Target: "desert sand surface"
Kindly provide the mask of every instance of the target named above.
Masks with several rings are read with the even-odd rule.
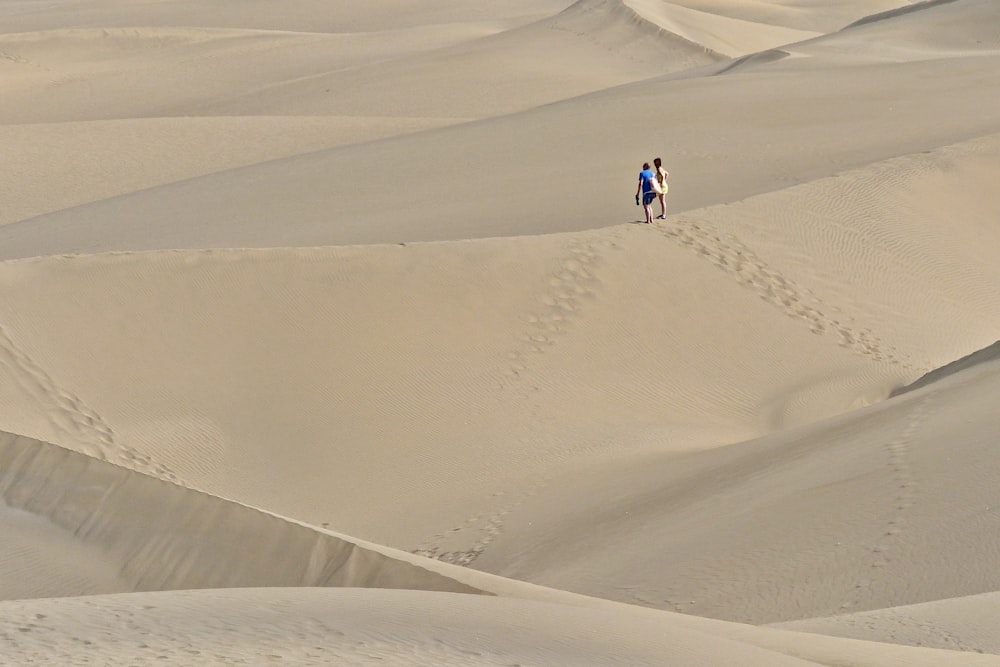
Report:
[[[0,665],[552,665],[943,666],[1000,665],[1000,351],[1000,198],[1000,5],[993,0],[515,0],[476,4],[457,0],[145,2],[5,0],[0,17],[0,441]],[[633,201],[640,164],[659,155],[670,173],[666,217],[646,226]]]

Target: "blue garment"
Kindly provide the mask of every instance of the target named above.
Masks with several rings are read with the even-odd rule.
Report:
[[[640,172],[639,177],[642,181],[642,192],[645,193],[653,192],[653,185],[652,183],[656,176],[655,172],[651,169],[647,169]]]

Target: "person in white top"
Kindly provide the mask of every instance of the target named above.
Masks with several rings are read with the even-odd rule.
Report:
[[[657,219],[664,219],[666,211],[665,199],[668,189],[667,181],[669,174],[662,166],[662,160],[658,156],[654,161],[657,182],[659,183],[661,192],[656,193],[661,209],[661,214],[657,216]]]

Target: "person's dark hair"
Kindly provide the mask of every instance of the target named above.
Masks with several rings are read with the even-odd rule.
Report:
[[[657,167],[661,166],[662,163],[661,158],[657,157],[656,159],[655,157],[654,163]]]
[[[647,170],[650,169],[650,164],[648,163],[644,163],[643,166],[643,170]]]

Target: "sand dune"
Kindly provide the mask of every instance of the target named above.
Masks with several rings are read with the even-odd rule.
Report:
[[[662,2],[658,0],[633,0],[625,2],[625,6],[632,8],[638,16],[646,17],[662,31],[667,31],[700,46],[713,53],[730,58],[764,50],[773,47],[800,41],[816,36],[815,32],[790,29],[767,22],[752,22],[713,12],[705,12],[686,8],[674,3]]]
[[[7,192],[16,193],[0,213],[0,225],[84,204],[203,175],[316,150],[418,131],[452,123],[453,119],[329,117],[242,117],[155,118],[14,125],[0,125],[0,141],[19,158],[0,165],[0,181]],[[50,184],[55,178],[62,186],[54,191]]]
[[[186,489],[44,443],[4,434],[2,438],[4,519],[10,533],[30,547],[35,530],[23,528],[23,512],[47,521],[47,531],[73,543],[73,547],[91,555],[87,560],[78,558],[71,579],[65,572],[65,563],[53,562],[52,547],[16,550],[5,559],[18,567],[5,569],[0,591],[3,598],[69,596],[95,593],[251,586],[368,586],[376,588],[408,587],[469,593],[480,591],[427,570],[365,548],[359,544],[213,497]],[[65,557],[65,545],[53,555]],[[245,546],[252,541],[259,545],[250,551]],[[37,555],[37,561],[22,562]]]
[[[983,396],[991,396],[998,372],[994,363],[964,377],[956,376],[896,400],[786,434],[678,458],[649,456],[626,465],[605,464],[598,476],[561,480],[559,502],[543,496],[508,517],[517,540],[496,539],[477,566],[506,575],[604,597],[706,616],[758,623],[862,610],[996,591],[999,586],[992,566],[980,567],[996,550],[994,482],[980,465],[993,446],[980,429],[991,430],[978,416]],[[574,507],[550,522],[543,519],[545,506]],[[947,562],[963,562],[962,573],[951,571]]]
[[[925,649],[911,649],[843,640],[809,642],[809,636],[790,633],[727,640],[681,624],[674,626],[655,615],[608,609],[589,609],[516,600],[409,591],[341,589],[247,589],[219,591],[181,591],[139,596],[123,595],[0,603],[0,609],[25,620],[4,623],[10,656],[27,664],[72,658],[83,649],[110,664],[209,662],[213,664],[236,664],[248,660],[284,661],[296,664],[491,665],[528,664],[623,665],[657,665],[754,664],[796,667],[830,664],[941,666],[997,664],[991,657]],[[83,632],[94,639],[69,638]]]
[[[470,242],[300,250],[127,253],[70,259],[49,258],[7,263],[6,341],[2,348],[20,387],[6,396],[14,411],[8,429],[124,463],[119,444],[129,443],[200,489],[411,549],[468,518],[467,502],[487,502],[494,513],[535,488],[543,478],[619,450],[687,450],[745,439],[875,402],[920,373],[862,345],[873,342],[849,323],[827,332],[809,319],[817,300],[730,241],[709,246],[715,258],[698,249],[712,237],[661,235],[630,225],[585,234]],[[713,313],[700,311],[698,293],[710,284],[716,306],[741,311],[741,327],[719,329]],[[749,259],[746,277],[718,269],[733,252]],[[669,282],[655,280],[665,260],[685,277]],[[68,298],[41,308],[38,295],[60,288]],[[85,317],[92,323],[85,331],[60,329],[59,323]],[[652,314],[628,295],[638,293],[664,307]],[[695,338],[681,339],[673,323],[683,318]],[[402,501],[410,508],[405,526],[391,512]],[[102,369],[114,369],[118,380],[112,387],[101,379]],[[409,452],[421,452],[405,467],[392,462]],[[773,291],[790,306],[759,298]],[[748,352],[738,358],[726,353],[739,345]]]
[[[248,98],[255,101],[256,115],[277,115],[283,110],[272,108],[291,96],[299,99],[298,115],[311,115],[317,103],[331,114],[329,98],[337,96],[325,79],[339,71],[354,71],[373,61],[397,61],[471,37],[461,26],[348,35],[224,29],[162,28],[74,29],[3,35],[3,50],[9,54],[8,76],[19,95],[0,118],[9,123],[97,120],[120,118],[206,115],[233,115],[230,100]],[[288,85],[308,86],[309,98],[287,91]],[[472,26],[471,36],[487,34],[495,28]],[[266,100],[282,98],[271,105]],[[377,109],[366,109],[377,116]]]
[[[896,0],[847,0],[837,3],[803,1],[767,0],[677,0],[668,4],[719,16],[768,25],[826,33],[833,32],[865,17],[910,6],[915,3],[901,3]]]
[[[865,77],[835,59],[789,58],[716,77],[653,79],[510,115],[360,145],[346,146],[166,185],[42,217],[0,231],[4,256],[190,247],[252,247],[405,242],[529,234],[586,229],[634,220],[630,189],[638,155],[661,154],[677,175],[671,210],[676,213],[774,191],[880,161],[937,149],[998,132],[992,105],[1000,55],[961,59],[962,67],[953,67],[951,59],[868,63]],[[663,117],[651,123],[636,121],[642,108],[663,109]],[[448,103],[430,101],[421,112],[441,116]],[[886,77],[897,83],[895,94],[887,98],[882,82]],[[388,181],[396,197],[385,196]],[[828,133],[828,127],[853,129]]]
[[[974,2],[962,2],[950,8],[951,0],[932,0],[860,19],[837,33],[806,42],[800,46],[803,51],[812,55],[832,55],[849,60],[868,61],[881,58],[890,61],[908,61],[926,59],[975,57],[995,55],[1000,47],[1000,39],[993,28],[1000,13],[1000,9],[995,4],[981,0]],[[871,45],[863,50],[856,48],[860,44]]]
[[[961,651],[974,651],[982,653],[1000,653],[997,643],[998,606],[995,592],[978,595],[940,600],[920,604],[889,608],[825,618],[810,619],[783,624],[778,626],[799,631],[862,639],[871,637],[881,641]]]
[[[19,510],[50,522],[51,532],[74,544],[75,582],[62,577],[48,550],[23,570],[26,580],[4,580],[5,598],[18,597],[16,587],[35,582],[34,594],[48,599],[0,603],[0,614],[12,631],[6,632],[5,655],[10,659],[50,661],[71,659],[81,648],[110,664],[159,659],[233,661],[251,656],[279,655],[308,664],[318,660],[390,660],[402,664],[493,663],[504,656],[583,664],[658,664],[667,656],[683,665],[741,657],[756,664],[825,664],[851,656],[852,664],[996,664],[929,652],[913,652],[882,646],[821,641],[806,635],[789,635],[617,605],[502,580],[470,570],[423,560],[429,568],[503,595],[507,599],[442,596],[434,590],[475,590],[415,565],[421,560],[373,546],[374,552],[332,535],[149,478],[37,442],[4,437],[2,454],[5,533],[18,538],[16,514]],[[269,590],[194,591],[126,596],[103,595],[64,599],[81,581],[99,587],[108,570],[119,570],[118,579],[103,587],[142,591],[190,587],[229,587],[262,578]],[[373,586],[375,590],[284,588],[298,572],[304,582]],[[51,547],[38,527],[22,531],[31,545]],[[158,519],[155,523],[135,521],[135,507],[147,505]],[[239,533],[252,530],[256,544],[273,548],[242,549]],[[91,563],[81,559],[84,544],[97,548]],[[20,563],[37,553],[23,548],[17,555]],[[386,589],[396,585],[418,589],[393,593]],[[108,619],[125,624],[114,632]]]
[[[1000,483],[995,472],[1000,211],[993,192],[1000,176],[1000,8],[991,0],[577,0],[318,2],[37,3],[13,0],[0,8],[0,191],[0,662],[15,664],[357,664],[1000,665],[995,628]],[[632,200],[639,165],[659,154],[671,173],[668,216],[647,227]]]
[[[545,17],[566,7],[567,0],[510,0],[506,2],[474,5],[456,0],[445,0],[429,3],[412,0],[386,0],[374,6],[355,0],[349,0],[336,9],[323,0],[291,0],[279,6],[259,1],[250,6],[238,1],[216,2],[209,6],[195,0],[179,0],[168,4],[95,2],[83,7],[75,3],[53,3],[45,6],[11,5],[5,15],[7,32],[25,32],[66,27],[200,26],[207,28],[234,28],[298,32],[359,33],[443,25],[457,25],[482,21],[493,21],[510,28]]]
[[[420,26],[390,31],[347,33],[295,32],[223,28],[203,29],[167,27],[79,28],[4,35],[0,44],[7,55],[9,80],[20,94],[0,119],[16,123],[184,115],[308,115],[450,117],[458,120],[507,113],[623,83],[722,59],[702,43],[664,33],[658,24],[645,21],[620,0],[582,0],[554,17],[506,30],[495,22]],[[791,33],[770,31],[766,43],[790,41]]]

